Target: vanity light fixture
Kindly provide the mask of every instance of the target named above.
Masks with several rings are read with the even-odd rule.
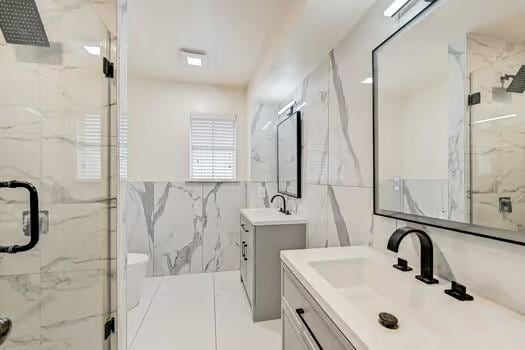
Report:
[[[279,110],[278,115],[280,116],[289,110],[298,103],[294,100],[289,101],[284,107]]]
[[[384,16],[388,17],[392,17],[396,15],[400,10],[408,4],[411,0],[394,0],[390,6],[384,11]]]
[[[180,53],[185,63],[190,66],[195,67],[205,67],[207,63],[207,56],[205,52],[199,51],[190,50],[184,49],[180,49]]]
[[[296,111],[300,111],[308,104],[305,102],[301,103],[296,109]]]
[[[361,84],[372,84],[373,82],[373,78],[371,77],[369,77],[367,78],[362,81],[361,80]]]
[[[101,50],[102,49],[98,46],[85,45],[83,47],[88,54],[95,56],[100,56]]]
[[[508,115],[504,115],[496,117],[485,119],[473,122],[472,124],[479,124],[488,122],[498,120],[512,118],[517,117],[517,114],[510,114]]]

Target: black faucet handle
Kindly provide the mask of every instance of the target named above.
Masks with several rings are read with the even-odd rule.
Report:
[[[444,290],[446,294],[451,296],[458,300],[463,301],[470,301],[474,300],[474,297],[468,294],[467,293],[467,287],[455,281],[452,281],[451,288],[451,289]]]
[[[403,258],[398,258],[398,260],[397,264],[393,265],[393,267],[401,271],[405,272],[412,271],[412,269],[408,264],[407,260],[401,259]]]

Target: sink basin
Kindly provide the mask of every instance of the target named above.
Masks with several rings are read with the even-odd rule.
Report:
[[[393,259],[369,247],[344,247],[281,252],[281,260],[296,276],[328,315],[357,349],[381,350],[386,349],[418,350],[423,348],[427,350],[450,349],[519,349],[525,341],[525,317],[477,296],[473,302],[461,302],[446,295],[443,291],[449,287],[449,282],[443,281],[436,285],[427,285],[414,278],[418,271],[402,272],[392,268]],[[378,316],[382,311],[395,315],[399,321],[399,328],[395,330],[387,329],[379,324]]]
[[[253,209],[241,209],[241,214],[247,219],[255,226],[276,225],[297,224],[301,224],[306,223],[306,219],[302,217],[295,215],[286,215],[273,208],[257,208]]]

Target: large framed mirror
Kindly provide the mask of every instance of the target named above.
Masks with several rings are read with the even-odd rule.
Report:
[[[518,244],[525,244],[525,1],[521,0],[437,0],[373,51],[374,111],[374,210],[375,214]]]
[[[277,164],[278,192],[296,198],[301,198],[302,184],[301,174],[302,164],[301,160],[302,152],[302,127],[301,112],[297,111],[292,113],[279,122],[277,126]]]

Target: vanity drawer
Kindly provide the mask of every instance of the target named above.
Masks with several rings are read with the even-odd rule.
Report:
[[[293,315],[297,324],[301,325],[306,331],[315,345],[319,348],[333,350],[356,350],[321,308],[310,295],[302,285],[283,264],[282,271],[282,295],[283,313],[288,309]]]

